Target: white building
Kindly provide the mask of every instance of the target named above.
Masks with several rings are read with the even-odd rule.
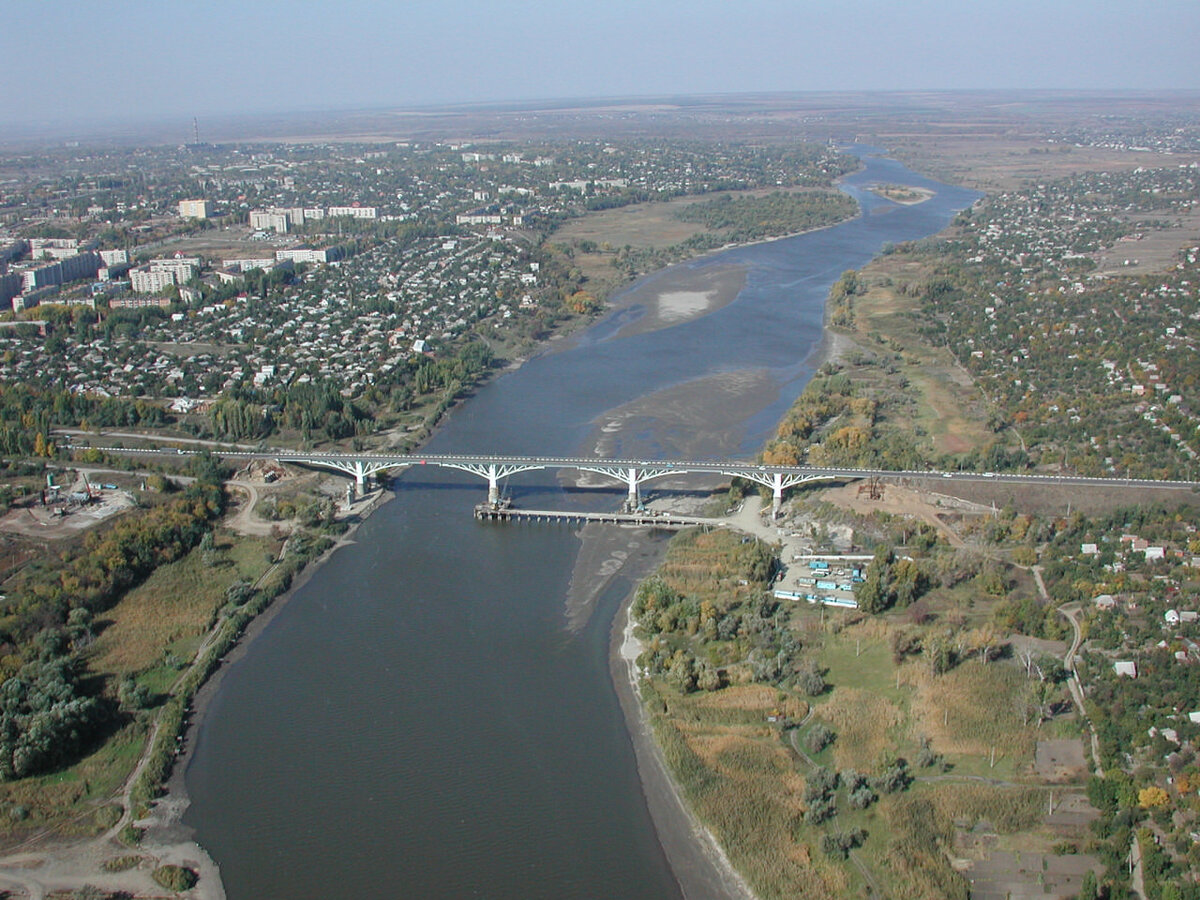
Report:
[[[268,210],[254,210],[249,213],[249,224],[252,229],[258,231],[274,231],[278,233],[286,233],[290,230],[291,220],[287,214]]]
[[[132,290],[137,293],[155,293],[163,291],[167,287],[177,283],[174,271],[168,270],[157,270],[146,267],[133,268],[129,273]]]
[[[236,272],[246,272],[256,268],[265,270],[269,270],[275,266],[276,262],[276,257],[265,257],[261,258],[225,259],[222,264],[224,268]]]
[[[149,269],[153,271],[170,272],[174,275],[177,283],[184,283],[195,276],[200,266],[200,258],[176,256],[171,258],[161,258],[153,259],[148,262]]]
[[[214,213],[213,205],[210,201],[202,199],[186,200],[180,201],[178,205],[180,218],[189,218],[206,219],[211,217]]]
[[[378,207],[350,206],[330,206],[327,211],[327,216],[332,217],[346,216],[360,219],[374,219],[378,218]]]
[[[342,258],[342,250],[337,247],[322,248],[322,249],[304,248],[296,248],[276,251],[276,260],[281,262],[288,261],[295,263],[328,263]]]
[[[79,253],[79,242],[75,239],[47,238],[30,238],[29,243],[29,250],[31,258],[35,260],[50,259],[60,260],[74,256]]]

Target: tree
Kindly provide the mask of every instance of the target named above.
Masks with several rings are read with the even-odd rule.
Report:
[[[710,691],[717,691],[721,686],[721,679],[719,671],[712,665],[706,661],[697,662],[696,681],[696,687],[701,690]]]
[[[902,608],[906,607],[919,597],[927,588],[927,579],[916,562],[910,559],[901,559],[894,563],[891,569],[891,576],[896,605]]]
[[[894,558],[891,548],[884,544],[876,548],[872,561],[868,565],[861,582],[854,586],[854,595],[860,609],[870,614],[877,614],[891,607],[895,600],[892,584],[892,576],[891,569]]]
[[[883,773],[874,779],[873,786],[882,793],[894,793],[905,790],[912,781],[906,760],[899,758],[885,769]]]
[[[152,876],[159,885],[170,890],[178,892],[189,890],[199,881],[196,872],[191,869],[172,864],[168,864],[159,867],[153,871]]]
[[[855,827],[846,831],[832,832],[823,836],[821,844],[822,849],[826,854],[843,859],[847,858],[851,850],[861,845],[866,837],[866,833],[863,829]]]
[[[1142,789],[1138,793],[1138,804],[1141,808],[1148,809],[1165,807],[1169,801],[1169,797],[1166,791],[1159,787],[1153,785]]]
[[[797,669],[797,686],[809,696],[818,696],[826,690],[826,683],[819,667],[812,659],[803,662]]]
[[[826,747],[833,742],[836,736],[834,732],[822,723],[817,722],[809,731],[805,737],[805,743],[810,752],[814,753],[819,753]]]

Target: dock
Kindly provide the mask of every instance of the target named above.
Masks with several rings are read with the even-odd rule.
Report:
[[[659,513],[645,510],[632,512],[584,512],[574,511],[521,509],[504,505],[496,506],[486,503],[475,505],[474,518],[484,521],[522,521],[556,523],[585,523],[589,522],[668,529],[679,529],[688,527],[719,526],[724,524],[712,519],[668,513]]]

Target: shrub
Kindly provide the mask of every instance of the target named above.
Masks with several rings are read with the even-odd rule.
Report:
[[[106,872],[122,872],[136,867],[142,862],[142,857],[135,855],[125,855],[104,860],[102,867]]]
[[[198,877],[195,871],[173,864],[167,864],[155,869],[152,875],[155,881],[164,888],[178,892],[189,890],[197,883]]]
[[[821,848],[826,854],[843,859],[847,858],[851,850],[861,845],[866,837],[866,832],[860,828],[853,828],[848,830],[829,833],[823,836],[821,843]]]
[[[820,752],[835,740],[836,735],[831,729],[821,723],[816,723],[809,731],[805,737],[805,743],[810,752],[815,754]]]
[[[886,768],[884,772],[873,781],[873,787],[881,793],[890,794],[902,791],[908,787],[912,779],[908,772],[907,762],[903,759],[898,759]]]
[[[815,663],[810,660],[805,662],[798,670],[796,680],[797,686],[809,696],[817,696],[824,692],[827,686],[822,673]]]
[[[815,800],[810,803],[805,814],[805,821],[810,824],[819,824],[836,815],[836,806],[832,797],[824,797]]]

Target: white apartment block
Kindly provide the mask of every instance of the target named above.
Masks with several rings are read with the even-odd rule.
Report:
[[[290,228],[290,218],[286,214],[267,210],[254,210],[249,213],[249,226],[256,231],[274,231],[278,233],[287,233]]]
[[[75,256],[80,252],[78,239],[33,238],[29,240],[30,254],[33,260],[53,259],[60,260]]]
[[[180,201],[178,205],[180,218],[191,218],[206,219],[210,217],[214,214],[214,209],[213,205],[210,201],[202,199],[186,200]]]
[[[336,247],[321,249],[299,248],[276,251],[276,259],[281,262],[288,261],[295,263],[327,263],[342,258],[341,248]]]
[[[378,218],[378,207],[350,206],[330,206],[326,212],[329,217],[347,216],[360,219],[374,219]]]
[[[201,262],[199,257],[175,257],[152,259],[147,264],[150,271],[171,272],[175,277],[175,283],[184,283],[196,275]]]
[[[132,290],[137,293],[153,293],[162,292],[166,287],[177,284],[175,273],[169,270],[155,270],[147,268],[136,268],[129,271]]]
[[[256,268],[265,270],[269,270],[275,266],[276,262],[276,257],[266,257],[264,258],[256,258],[226,259],[222,261],[223,268],[237,272],[246,272]]]

